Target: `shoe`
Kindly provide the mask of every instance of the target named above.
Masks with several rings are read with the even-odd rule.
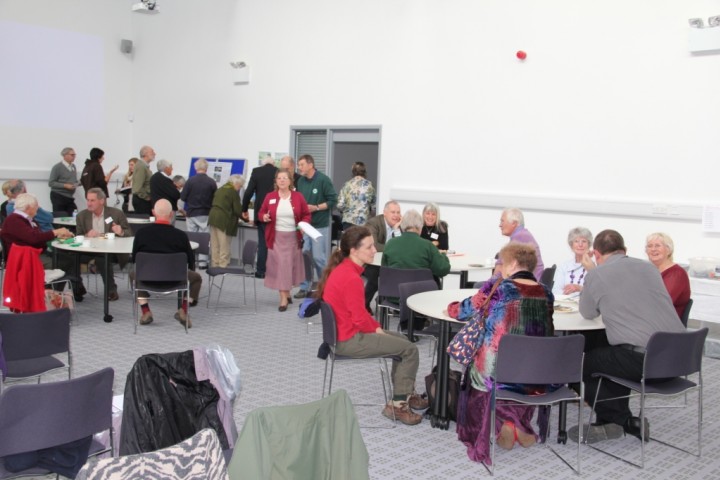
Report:
[[[641,432],[640,421],[640,417],[629,417],[623,425],[623,429],[625,433],[634,436],[639,439],[642,439]],[[648,442],[650,438],[649,423],[647,419],[644,419],[644,438],[645,442]]]
[[[81,303],[83,300],[84,299],[82,294],[78,293],[74,293],[74,300],[79,303]]]
[[[87,290],[86,289],[82,283],[76,284],[73,289],[75,294],[81,296],[81,297],[87,294]]]
[[[285,312],[287,309],[287,305],[281,305],[278,307],[278,311],[283,312]]]
[[[526,433],[516,426],[514,426],[515,432],[515,439],[523,448],[527,448],[535,444],[537,440],[535,434]]]
[[[288,297],[288,304],[292,304],[293,302],[291,297]]]
[[[308,292],[305,290],[301,289],[293,296],[294,298],[299,299],[306,298]]]
[[[149,324],[153,322],[153,318],[152,313],[149,309],[147,312],[143,313],[139,321],[140,325],[145,325]]]
[[[257,272],[254,274],[255,278],[262,279],[264,279],[266,274]]]
[[[603,423],[602,425],[588,424],[583,424],[583,433],[584,435],[583,442],[589,445],[608,440],[617,439],[623,437],[623,428],[617,424],[611,423]],[[580,434],[578,425],[568,428],[567,432],[568,438],[573,442],[577,442],[579,434]]]
[[[496,441],[497,445],[506,450],[511,450],[515,444],[516,434],[515,427],[512,422],[508,421],[504,422],[498,435]]]
[[[198,268],[202,270],[207,270],[208,266],[207,264],[200,264],[199,263]]]
[[[108,300],[111,301],[117,301],[119,298],[117,291],[113,291],[108,294]]]
[[[391,403],[386,405],[382,412],[383,416],[393,420],[393,413],[395,419],[406,425],[416,425],[422,422],[422,415],[416,413],[411,410],[407,402],[401,402],[399,407]]]
[[[412,410],[424,410],[429,408],[429,399],[423,396],[416,393],[412,393],[414,394],[409,395],[407,399],[408,404]]]
[[[199,300],[195,299],[190,302],[189,303],[189,307],[194,307],[198,305],[198,301]]]
[[[187,328],[191,328],[192,324],[188,316],[187,312],[181,308],[175,313],[174,318],[178,321],[183,325],[187,325]]]

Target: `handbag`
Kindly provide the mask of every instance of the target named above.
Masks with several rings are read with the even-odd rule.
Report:
[[[457,418],[457,408],[460,392],[460,388],[462,381],[462,373],[456,370],[450,370],[448,377],[448,388],[447,411],[448,417],[455,422]],[[430,374],[425,377],[426,390],[428,397],[430,411],[432,411],[436,398],[437,370],[438,366],[434,366]]]
[[[454,337],[447,348],[447,352],[451,358],[463,366],[467,366],[472,360],[477,350],[482,333],[484,331],[485,321],[489,312],[489,303],[492,296],[499,285],[504,280],[500,277],[495,283],[486,298],[478,312],[462,328]]]

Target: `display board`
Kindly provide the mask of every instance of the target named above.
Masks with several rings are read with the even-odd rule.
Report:
[[[210,157],[192,157],[190,167],[188,178],[189,178],[196,174],[194,166],[195,163],[198,159],[203,158],[208,161],[209,166],[208,167],[207,175],[214,179],[220,186],[226,183],[229,177],[235,174],[244,175],[247,162],[246,159],[208,158]]]

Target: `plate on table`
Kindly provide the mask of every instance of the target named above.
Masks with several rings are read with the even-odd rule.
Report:
[[[558,303],[554,303],[554,311],[557,313],[577,313],[579,310],[577,305],[568,304],[566,303],[562,304]]]
[[[486,266],[487,265],[476,263],[472,263],[467,265],[470,267],[477,268],[485,268]]]

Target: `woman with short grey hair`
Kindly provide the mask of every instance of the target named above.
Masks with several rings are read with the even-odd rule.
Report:
[[[232,237],[237,236],[238,220],[243,212],[239,192],[246,181],[242,175],[235,174],[230,176],[227,182],[216,191],[208,219],[211,237],[211,266],[224,268],[229,265],[231,257],[231,247]]]
[[[586,271],[582,264],[583,257],[586,255],[591,259],[590,253],[593,240],[593,236],[589,229],[582,227],[575,227],[569,231],[567,241],[574,255],[572,259],[558,265],[554,276],[553,293],[556,295],[568,295],[582,291],[586,275]]]

